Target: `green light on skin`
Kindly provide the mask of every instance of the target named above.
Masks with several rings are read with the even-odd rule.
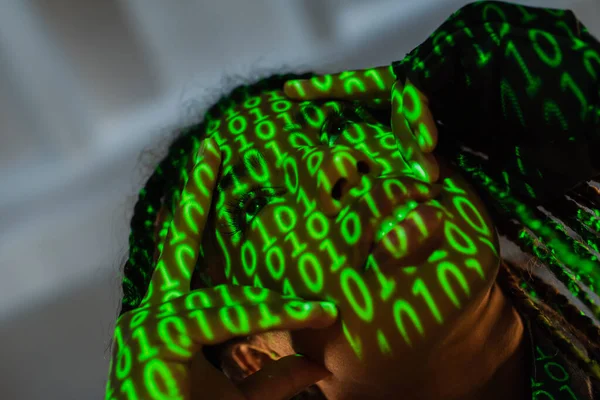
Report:
[[[412,200],[407,203],[402,205],[395,209],[394,213],[392,216],[385,218],[376,234],[375,241],[378,242],[390,232],[396,225],[404,220],[408,214],[418,206],[418,202]]]
[[[411,163],[411,168],[412,170],[418,178],[424,181],[428,181],[430,179],[429,178],[426,172],[418,162],[414,161],[412,162]]]

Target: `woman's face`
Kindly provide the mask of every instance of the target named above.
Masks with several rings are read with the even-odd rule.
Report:
[[[215,138],[223,153],[222,169],[213,201],[216,221],[216,247],[204,248],[205,256],[220,261],[221,282],[262,287],[310,300],[328,300],[337,304],[340,314],[339,323],[327,329],[292,332],[293,347],[296,351],[324,364],[333,374],[339,390],[355,393],[380,385],[391,385],[401,377],[415,377],[446,343],[464,312],[478,307],[496,277],[498,266],[498,241],[490,217],[478,196],[459,174],[441,163],[440,185],[430,185],[417,180],[403,159],[398,143],[389,126],[379,124],[344,102],[294,102],[287,99],[281,90],[263,93],[231,108],[220,117],[207,124],[208,137]]]

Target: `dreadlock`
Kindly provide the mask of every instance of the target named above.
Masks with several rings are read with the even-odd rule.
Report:
[[[595,319],[600,319],[600,308],[582,287],[582,283],[597,295],[600,290],[597,283],[600,267],[597,255],[600,235],[600,194],[596,188],[586,184],[572,190],[563,197],[544,204],[538,204],[530,198],[520,198],[511,192],[509,183],[519,182],[504,171],[454,144],[445,144],[440,134],[439,151],[448,157],[454,166],[462,170],[487,205],[500,234],[506,237],[534,259],[536,264],[546,268],[569,289],[571,293],[590,309]],[[280,90],[286,80],[312,78],[314,73],[300,74],[277,74],[253,83],[238,86],[230,93],[221,97],[206,113],[203,121],[179,131],[164,157],[140,191],[130,224],[129,257],[124,265],[123,298],[119,316],[138,307],[147,289],[155,266],[154,261],[161,245],[156,237],[158,213],[166,213],[172,218],[182,184],[185,180],[190,155],[195,154],[203,137],[214,130],[216,122],[228,107],[267,90]],[[525,275],[522,269],[503,259],[497,280],[502,289],[511,299],[519,312],[538,322],[562,351],[593,378],[600,381],[600,330],[591,318],[587,316],[554,286],[531,274]],[[310,390],[298,395],[314,398],[324,398],[313,384]],[[565,334],[564,329],[584,346],[585,353]],[[165,217],[162,227],[163,237],[170,220]],[[504,177],[505,185],[498,183]]]

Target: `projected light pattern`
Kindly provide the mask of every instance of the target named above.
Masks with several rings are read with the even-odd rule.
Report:
[[[557,143],[570,142],[569,132],[598,125],[597,85],[593,93],[578,80],[582,76],[596,80],[600,65],[599,51],[579,39],[586,29],[575,32],[558,17],[555,26],[533,27],[537,15],[529,8],[492,2],[471,4],[453,15],[422,45],[391,67],[349,72],[289,83],[299,96],[313,100],[292,101],[279,89],[231,103],[220,117],[206,116],[207,153],[182,170],[182,192],[176,195],[173,220],[166,219],[159,236],[160,256],[147,293],[139,308],[120,317],[115,330],[115,352],[107,385],[107,399],[187,399],[192,381],[183,363],[204,345],[220,343],[231,338],[274,329],[293,329],[309,320],[316,326],[326,326],[339,317],[344,338],[354,360],[367,366],[388,361],[391,369],[418,368],[420,359],[445,335],[465,310],[480,303],[494,282],[498,269],[498,238],[490,216],[478,195],[456,170],[446,170],[437,186],[433,160],[422,155],[434,149],[438,140],[425,93],[435,92],[459,62],[465,73],[460,77],[467,91],[482,83],[481,71],[492,73],[494,58],[500,58],[505,68],[518,68],[517,81],[502,80],[498,93],[500,107],[492,117],[535,133],[555,136]],[[514,146],[514,169],[504,171],[506,188],[498,187],[489,176],[464,162],[462,166],[487,184],[491,194],[511,204],[529,229],[542,238],[577,269],[578,277],[593,287],[599,273],[592,263],[553,240],[556,227],[545,226],[511,195],[511,189],[538,199],[538,183],[557,169],[551,165],[527,165],[531,147]],[[199,254],[215,263],[211,268],[221,268],[226,281],[212,288],[189,291],[190,279]],[[392,107],[392,127],[375,121],[364,108],[350,101],[322,99],[339,90],[355,101],[364,96],[371,105]],[[201,247],[203,228],[210,210],[218,230],[206,232],[215,246]],[[560,364],[547,362],[559,384],[569,376]],[[560,68],[566,57],[580,61],[577,74]],[[515,29],[526,30],[528,42],[515,42],[509,35]],[[543,82],[537,71],[550,68],[556,72]],[[565,16],[562,10],[539,9],[539,13]],[[464,22],[476,15],[478,30]],[[493,44],[493,52],[482,46],[480,37]],[[582,224],[597,224],[589,216],[581,215]],[[534,128],[537,121],[545,121],[544,130]],[[443,107],[437,109],[435,116],[444,119]],[[539,387],[536,395],[553,396]],[[508,181],[508,175],[528,178]],[[404,127],[412,136],[398,134]],[[518,17],[520,26],[507,22]],[[584,168],[574,160],[573,168]]]

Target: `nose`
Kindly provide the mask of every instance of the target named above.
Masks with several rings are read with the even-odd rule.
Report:
[[[362,152],[358,150],[350,148],[341,148],[341,146],[337,146],[330,153],[326,155],[321,168],[317,176],[317,184],[320,210],[328,217],[335,217],[340,211],[350,200],[352,196],[351,191],[354,188],[361,185],[363,176],[375,177],[381,174],[383,168],[371,158]]]

